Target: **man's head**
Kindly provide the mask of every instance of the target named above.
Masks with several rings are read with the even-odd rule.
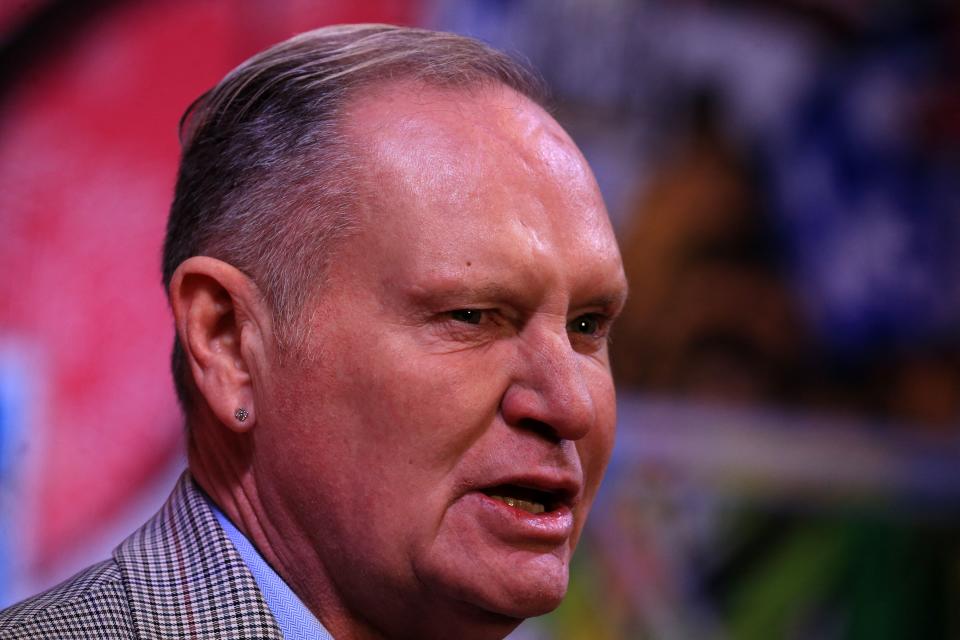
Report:
[[[569,560],[611,452],[615,415],[605,336],[626,295],[621,262],[601,198],[587,164],[559,125],[516,83],[481,79],[440,82],[422,74],[395,71],[350,89],[330,123],[336,147],[314,151],[336,167],[332,177],[316,164],[307,139],[298,157],[306,168],[297,211],[274,207],[276,235],[258,239],[291,250],[290,228],[316,243],[317,233],[334,231],[333,241],[301,248],[300,261],[321,261],[319,281],[300,282],[303,307],[290,317],[302,339],[285,352],[274,284],[252,266],[189,256],[169,275],[172,306],[196,393],[191,470],[336,637],[443,637],[454,631],[469,638],[503,636],[524,618],[552,610],[565,593]],[[262,109],[283,109],[266,88],[257,98]],[[331,200],[314,176],[330,180],[343,201]],[[338,212],[333,226],[312,210],[321,205]],[[241,423],[232,414],[242,405],[251,415]],[[310,255],[311,246],[325,247],[323,256]],[[322,31],[303,37],[324,40]]]
[[[357,165],[357,140],[344,138],[341,123],[353,95],[391,78],[415,79],[431,86],[469,89],[502,84],[542,104],[547,91],[538,77],[506,55],[474,40],[446,33],[384,25],[368,24],[330,27],[301,34],[264,51],[241,64],[189,108],[181,123],[183,154],[163,252],[163,280],[168,289],[175,269],[190,256],[206,255],[222,259],[248,274],[260,287],[273,312],[281,348],[292,348],[302,341],[306,327],[300,317],[311,295],[316,292],[334,244],[350,232],[356,176],[365,170]],[[192,385],[179,345],[175,341],[173,369],[178,395],[189,415]]]

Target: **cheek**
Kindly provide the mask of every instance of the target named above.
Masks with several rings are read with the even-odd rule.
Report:
[[[389,415],[393,426],[381,435],[398,449],[406,450],[410,461],[422,469],[433,469],[444,472],[452,471],[488,431],[495,420],[499,409],[502,385],[490,375],[479,381],[471,375],[463,375],[458,371],[442,367],[432,372],[427,369],[387,381],[381,389],[385,398],[390,398],[379,408]]]
[[[351,349],[337,365],[337,374],[327,388],[328,402],[324,411],[331,422],[340,426],[355,445],[352,454],[387,474],[408,475],[444,473],[454,468],[471,447],[487,430],[495,419],[506,382],[504,368],[491,359],[465,353],[440,355],[425,353],[409,340],[398,339]],[[423,484],[429,484],[436,478],[424,477]],[[364,357],[357,357],[362,348]]]
[[[593,395],[596,411],[597,421],[589,435],[577,442],[577,447],[583,467],[586,485],[587,497],[591,499],[598,489],[613,449],[616,429],[616,407],[615,392],[612,379],[608,372],[598,372],[596,378],[592,381]]]

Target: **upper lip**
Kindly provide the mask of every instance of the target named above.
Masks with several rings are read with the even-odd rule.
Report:
[[[574,507],[580,500],[582,489],[582,483],[580,479],[572,474],[561,471],[529,473],[502,476],[478,486],[474,490],[484,492],[507,485],[511,485],[550,494],[552,501],[551,509],[559,506]]]

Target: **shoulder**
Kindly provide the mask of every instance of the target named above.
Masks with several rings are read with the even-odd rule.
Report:
[[[34,638],[136,638],[120,569],[114,560],[107,560],[90,567],[60,585],[0,612],[0,638],[7,640]]]
[[[167,502],[158,513],[114,550],[112,559],[93,566],[59,586],[0,613],[0,640],[51,638],[213,638],[236,640],[252,637],[275,640],[283,640],[279,628],[250,571],[218,523],[205,497],[187,473],[183,475]]]

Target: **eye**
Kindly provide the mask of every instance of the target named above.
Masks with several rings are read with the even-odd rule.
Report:
[[[469,324],[480,324],[483,312],[477,309],[458,309],[450,312],[450,316],[453,320]]]
[[[584,314],[567,323],[567,330],[573,333],[589,336],[599,336],[604,328],[603,318],[596,314]]]

